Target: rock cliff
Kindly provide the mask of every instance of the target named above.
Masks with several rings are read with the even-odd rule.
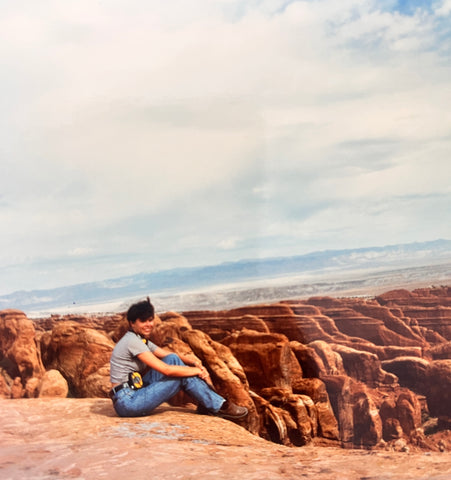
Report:
[[[273,442],[289,446],[315,444],[368,448],[393,447],[403,445],[407,448],[440,449],[428,436],[440,429],[450,429],[451,422],[451,288],[441,287],[409,291],[395,290],[373,298],[343,298],[317,297],[217,311],[166,312],[158,317],[153,334],[155,342],[177,352],[191,352],[199,358],[207,368],[217,391],[249,409],[249,416],[239,424],[253,433]],[[0,396],[8,398],[62,396],[83,397],[106,397],[109,387],[109,357],[114,345],[128,328],[124,315],[54,316],[33,321],[17,310],[0,311]],[[185,395],[178,395],[171,403],[179,405],[192,401]]]

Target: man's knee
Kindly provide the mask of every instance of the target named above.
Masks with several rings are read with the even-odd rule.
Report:
[[[178,355],[174,353],[170,353],[170,354],[162,358],[162,361],[167,364],[172,365],[184,365],[182,361]]]

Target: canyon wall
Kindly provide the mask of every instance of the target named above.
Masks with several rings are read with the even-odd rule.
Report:
[[[249,416],[239,423],[251,432],[276,443],[297,446],[310,444],[368,448],[390,445],[400,449],[412,446],[428,449],[440,448],[430,440],[429,433],[451,427],[451,290],[448,286],[410,291],[394,290],[374,298],[341,298],[321,297],[250,306],[222,311],[167,312],[159,315],[153,334],[154,342],[177,352],[192,353],[203,361],[217,392],[249,408]],[[0,397],[9,398],[57,396],[88,397],[107,397],[109,388],[109,358],[114,345],[128,329],[124,314],[106,315],[54,316],[33,321],[17,310],[0,311]],[[192,401],[185,394],[173,398],[174,405]]]

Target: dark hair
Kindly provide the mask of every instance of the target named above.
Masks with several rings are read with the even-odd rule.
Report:
[[[148,296],[147,299],[143,301],[138,302],[130,306],[127,312],[127,320],[131,323],[135,323],[137,319],[145,320],[155,315],[154,307],[151,303]]]

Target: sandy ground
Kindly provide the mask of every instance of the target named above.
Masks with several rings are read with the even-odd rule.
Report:
[[[402,453],[379,451],[349,450],[313,446],[293,448],[272,444],[250,434],[238,425],[220,418],[199,416],[189,409],[162,406],[151,416],[143,418],[117,418],[108,399],[22,399],[18,400],[0,400],[1,417],[0,424],[0,479],[142,479],[164,480],[177,479],[185,480],[214,479],[246,480],[311,479],[369,480],[402,479],[447,480],[451,479],[451,453]]]

